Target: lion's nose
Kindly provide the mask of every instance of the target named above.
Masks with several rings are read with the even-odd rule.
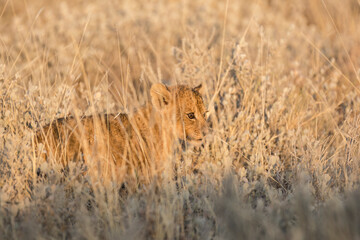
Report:
[[[209,131],[209,130],[207,125],[204,125],[202,129],[202,132],[203,136],[207,135]]]

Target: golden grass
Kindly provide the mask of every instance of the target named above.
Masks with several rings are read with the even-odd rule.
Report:
[[[286,2],[280,0],[258,1],[177,0],[167,1],[95,1],[3,0],[0,5],[0,235],[4,239],[51,239],[55,238],[106,239],[221,239],[225,238],[248,239],[260,238],[265,239],[354,239],[360,237],[360,197],[359,193],[360,159],[359,109],[360,105],[360,6],[357,0],[313,0]],[[200,152],[176,150],[168,162],[181,165],[176,180],[171,172],[166,172],[147,185],[128,193],[118,183],[108,187],[90,181],[87,176],[82,176],[80,167],[71,163],[67,174],[62,173],[61,166],[51,162],[39,166],[47,177],[42,179],[35,174],[39,162],[31,143],[35,130],[57,118],[72,115],[77,116],[108,112],[131,112],[149,100],[148,91],[152,83],[161,81],[170,84],[183,83],[191,85],[202,83],[205,88],[205,100],[209,107],[212,131]]]

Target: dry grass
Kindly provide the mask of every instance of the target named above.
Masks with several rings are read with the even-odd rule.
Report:
[[[253,1],[186,0],[182,1],[109,1],[1,0],[0,5],[0,235],[4,239],[153,239],[360,239],[360,233],[360,151],[359,109],[360,105],[360,4],[357,0]],[[97,112],[131,112],[147,101],[150,84],[161,81],[168,83],[204,84],[206,90],[205,99],[212,114],[209,120],[213,129],[201,152],[178,152],[168,161],[184,160],[177,179],[159,177],[136,191],[126,194],[117,183],[110,187],[89,181],[75,164],[70,165],[68,173],[64,176],[60,166],[52,162],[40,165],[47,178],[38,179],[34,166],[39,163],[31,144],[34,130],[58,117],[70,115],[87,115]]]

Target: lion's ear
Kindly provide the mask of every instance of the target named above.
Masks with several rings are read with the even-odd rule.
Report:
[[[200,93],[201,95],[203,93],[202,89],[203,91],[202,84],[199,84],[199,85],[193,88],[193,90]]]
[[[157,110],[161,110],[169,104],[171,100],[171,93],[169,89],[166,85],[159,83],[155,83],[157,84],[153,84],[150,91],[151,99],[152,103]]]

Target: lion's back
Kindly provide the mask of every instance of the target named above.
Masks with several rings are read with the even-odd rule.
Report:
[[[106,149],[108,145],[121,153],[125,151],[126,144],[127,140],[131,139],[133,135],[133,129],[127,114],[101,114],[95,115],[85,116],[79,119],[72,117],[60,118],[55,120],[51,123],[47,124],[37,131],[35,139],[37,144],[41,143],[45,146],[46,152],[46,159],[50,153],[55,160],[60,160],[65,164],[70,160],[75,160],[79,158],[81,153],[87,152],[87,154],[92,154],[91,152],[99,151],[99,149]]]

